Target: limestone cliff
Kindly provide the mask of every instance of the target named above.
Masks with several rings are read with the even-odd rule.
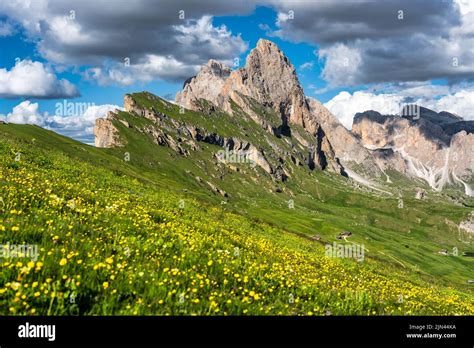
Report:
[[[434,189],[440,191],[445,185],[458,183],[464,186],[466,194],[472,195],[472,189],[468,184],[474,172],[474,134],[470,132],[470,123],[462,120],[457,116],[444,112],[439,114],[426,108],[421,108],[419,118],[404,117],[393,115],[384,116],[374,111],[369,111],[357,114],[354,119],[352,131],[360,140],[363,145],[372,151],[390,150],[399,158],[403,159],[404,165],[393,165],[397,170],[414,177],[418,177],[424,180]],[[451,135],[452,129],[460,128],[457,133]],[[461,126],[456,124],[462,122]],[[466,127],[467,131],[462,128]]]

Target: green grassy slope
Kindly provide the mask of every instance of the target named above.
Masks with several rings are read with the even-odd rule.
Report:
[[[40,246],[37,262],[19,259],[2,259],[1,285],[2,299],[0,309],[3,314],[336,314],[410,314],[417,313],[440,314],[474,314],[472,296],[453,289],[431,284],[416,276],[369,258],[363,262],[325,257],[322,245],[260,222],[256,222],[213,205],[186,198],[184,194],[155,187],[138,175],[124,175],[116,169],[113,157],[88,146],[58,136],[54,144],[38,144],[49,132],[30,126],[7,125],[0,128],[2,204],[2,244],[36,243]],[[69,146],[77,146],[75,153],[66,153]],[[95,163],[110,163],[112,167],[100,166]],[[22,154],[17,162],[17,152]]]
[[[439,195],[430,194],[426,201],[412,199],[409,186],[403,192],[404,208],[399,210],[397,197],[356,190],[347,179],[320,171],[311,172],[299,166],[292,167],[292,179],[285,183],[273,182],[260,168],[254,173],[242,165],[239,172],[208,164],[219,147],[200,143],[202,149],[184,157],[147,139],[137,129],[151,121],[126,113],[119,113],[132,127],[115,122],[126,145],[116,149],[96,149],[34,126],[0,125],[2,207],[2,244],[38,243],[42,249],[37,263],[3,259],[2,266],[0,312],[52,314],[326,314],[474,314],[473,288],[465,283],[472,278],[473,258],[438,255],[439,250],[457,248],[459,253],[471,250],[471,245],[462,241],[453,225],[465,218],[472,208],[452,205]],[[236,135],[264,148],[266,134],[252,121],[244,118],[234,119],[226,114],[204,115],[188,111],[181,115],[176,106],[159,101],[151,106],[179,121],[185,121],[200,127],[211,127],[220,135]],[[366,247],[364,261],[324,257],[324,244],[333,242],[342,229],[354,233],[349,241]],[[197,175],[229,193],[229,198],[223,198],[196,180]],[[271,139],[283,148],[292,149],[285,139]],[[320,233],[320,242],[307,238]],[[274,192],[276,187],[283,188],[281,193]],[[131,161],[123,160],[127,152]]]
[[[424,185],[420,182],[414,183],[395,173],[389,173],[394,183],[383,188],[392,191],[394,195],[380,195],[377,191],[367,192],[354,188],[348,179],[322,171],[308,172],[307,168],[295,165],[289,166],[292,172],[290,181],[283,183],[274,183],[262,169],[253,174],[245,165],[235,165],[241,168],[240,173],[230,170],[224,166],[201,165],[199,161],[206,163],[212,162],[212,156],[221,148],[201,143],[202,151],[192,152],[192,156],[184,158],[160,146],[153,144],[134,128],[126,128],[119,122],[115,122],[121,136],[129,144],[118,150],[117,154],[129,151],[132,157],[135,152],[144,172],[151,168],[145,164],[158,160],[159,164],[154,167],[151,175],[164,175],[175,180],[179,188],[188,188],[193,194],[218,205],[223,199],[196,182],[195,176],[207,179],[230,194],[230,199],[226,199],[226,209],[234,211],[297,234],[315,235],[320,233],[322,242],[332,243],[339,232],[346,230],[353,232],[352,242],[365,245],[369,251],[367,257],[424,275],[436,276],[436,281],[470,291],[473,287],[466,284],[467,279],[472,279],[473,259],[463,257],[446,257],[437,253],[442,249],[458,250],[458,255],[472,250],[472,240],[464,236],[460,240],[458,229],[454,227],[472,211],[474,200],[464,198],[465,206],[454,205],[442,194],[430,192],[427,200],[419,201],[414,198],[415,187]],[[137,102],[170,116],[175,120],[206,129],[211,128],[220,135],[236,135],[268,151],[268,133],[237,109],[238,114],[233,117],[223,113],[205,115],[187,110],[184,114],[180,113],[178,107],[145,93],[133,94]],[[271,141],[287,151],[292,151],[287,138],[272,137]],[[120,117],[124,118],[132,125],[136,122],[144,122],[142,117],[121,113]],[[398,208],[400,194],[403,200],[403,209]],[[292,146],[298,146],[295,138],[290,138]],[[283,193],[274,192],[276,187],[283,188]],[[289,200],[293,201],[294,209],[289,208]],[[276,123],[273,117],[266,118]]]

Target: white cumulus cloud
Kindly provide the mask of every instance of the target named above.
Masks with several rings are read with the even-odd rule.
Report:
[[[312,69],[314,65],[314,62],[312,61],[308,61],[310,62],[306,62],[300,65],[299,69],[302,71]]]
[[[26,100],[15,106],[9,114],[5,116],[0,115],[0,117],[3,121],[20,124],[33,124],[41,126],[44,125],[44,121],[48,114],[41,114],[39,111],[39,103],[31,103],[30,101]]]
[[[74,103],[67,102],[66,104],[72,104],[73,109],[79,109],[79,112],[70,114],[68,111],[68,106],[62,108],[64,113],[57,113],[52,116],[48,116],[46,120],[46,127],[44,128],[50,129],[61,134],[89,144],[93,144],[93,130],[96,118],[106,117],[107,112],[118,109],[123,110],[123,108],[116,105],[107,104],[101,105],[89,105],[86,103]]]
[[[377,111],[383,114],[398,114],[400,110],[400,105],[403,101],[404,97],[399,95],[391,94],[379,94],[377,95],[369,92],[359,91],[350,94],[349,92],[343,91],[324,104],[332,114],[334,114],[346,128],[351,129],[353,118],[356,113],[371,110]]]
[[[21,124],[34,124],[86,143],[93,144],[93,131],[95,120],[101,117],[105,117],[108,111],[112,111],[118,109],[123,110],[123,108],[116,105],[107,104],[103,105],[89,105],[86,103],[64,101],[56,104],[56,115],[50,115],[46,112],[40,112],[39,103],[33,103],[27,100],[14,107],[11,112],[6,115],[0,115],[0,119],[6,122]]]
[[[16,62],[15,66],[10,70],[4,69],[0,69],[0,97],[5,98],[30,97],[39,98],[66,98],[79,96],[79,92],[73,84],[64,79],[58,79],[54,73],[40,62],[34,62],[30,60],[22,60]]]
[[[158,79],[177,81],[181,82],[196,73],[196,67],[206,63],[210,58],[230,63],[249,47],[239,34],[234,34],[224,25],[213,25],[213,16],[239,13],[243,14],[250,13],[255,5],[251,3],[245,4],[238,2],[231,4],[217,0],[205,0],[194,2],[161,1],[158,6],[150,6],[149,0],[137,0],[121,2],[119,6],[111,6],[110,0],[70,0],[67,4],[60,0],[38,0],[32,1],[10,0],[0,2],[0,13],[24,29],[25,36],[36,44],[37,52],[49,62],[64,69],[85,66],[93,68],[87,73],[103,84],[131,85],[133,81],[141,82]],[[130,69],[124,69],[123,63],[126,58],[130,59]]]
[[[103,86],[110,85],[115,85],[128,86],[133,84],[138,81],[147,83],[155,79],[173,79],[179,76],[183,79],[195,75],[199,69],[199,65],[187,65],[177,60],[172,56],[167,57],[155,55],[147,55],[144,61],[135,64],[131,61],[130,64],[120,63],[115,63],[106,67],[97,67],[88,69],[85,73],[86,79],[97,81],[98,84]]]
[[[416,101],[416,103],[431,109],[438,112],[445,111],[451,112],[456,114],[462,117],[466,120],[474,120],[474,90],[462,90],[452,94],[446,95],[436,100],[425,100],[421,99]]]
[[[383,93],[377,94],[366,91],[357,91],[352,94],[344,90],[324,104],[332,114],[334,114],[346,128],[351,129],[353,120],[356,113],[372,110],[377,111],[384,115],[395,115],[399,114],[402,107],[407,103],[419,105],[428,108],[437,112],[445,111],[456,114],[462,117],[466,120],[474,120],[474,90],[469,90],[465,89],[449,93],[440,97],[434,98],[429,93],[416,99],[411,98],[407,100],[408,95],[406,91],[399,91],[399,93]],[[408,91],[412,90],[409,87]]]
[[[444,78],[455,82],[461,79],[471,80],[474,70],[474,38],[472,34],[474,29],[474,4],[472,0],[437,1],[415,0],[405,1],[395,0],[373,1],[291,1],[269,0],[279,12],[275,24],[277,29],[270,34],[295,42],[308,42],[320,47],[319,57],[323,57],[326,65],[321,75],[331,87],[337,87],[375,83],[388,83],[412,81],[424,81]]]

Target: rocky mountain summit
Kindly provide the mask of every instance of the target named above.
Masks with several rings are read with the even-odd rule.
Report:
[[[232,70],[221,63],[211,59],[208,63],[201,68],[198,76],[188,79],[184,84],[183,91],[177,94],[176,98],[176,102],[190,109],[197,109],[194,103],[195,95],[206,95],[206,99],[217,105],[219,94],[226,80],[232,72]]]
[[[177,93],[176,102],[190,109],[199,110],[198,99],[204,99],[210,101],[228,113],[233,114],[231,101],[235,102],[256,118],[258,122],[264,124],[260,117],[262,116],[254,113],[245,97],[251,98],[262,105],[273,109],[281,116],[282,126],[279,130],[284,132],[283,128],[290,123],[301,125],[315,134],[318,126],[315,119],[310,116],[309,106],[299,83],[294,67],[274,43],[266,40],[260,40],[247,58],[245,67],[231,72],[230,69],[212,60],[208,64],[204,65],[198,75],[188,80],[185,84],[182,92]],[[210,86],[205,89],[201,86]]]
[[[368,152],[342,124],[318,101],[306,97],[298,79],[295,68],[285,55],[273,42],[261,39],[247,57],[245,66],[229,73],[230,69],[212,60],[204,66],[197,75],[186,82],[182,92],[177,93],[176,102],[184,107],[194,110],[202,111],[202,105],[198,100],[205,99],[230,114],[234,113],[232,105],[236,104],[249,115],[256,122],[275,136],[294,136],[301,141],[297,128],[309,133],[314,137],[314,141],[302,141],[302,145],[311,153],[312,159],[316,166],[350,176],[351,171],[351,163],[355,163],[363,168],[372,176],[378,177],[381,173],[378,167]],[[274,111],[278,115],[279,121],[277,125],[273,126],[253,107],[255,102]],[[213,86],[207,88],[201,86]]]
[[[239,152],[276,182],[285,181],[296,173],[298,168],[326,170],[347,177],[371,189],[387,192],[383,186],[391,181],[388,172],[394,170],[412,178],[421,178],[434,189],[438,191],[449,184],[461,186],[466,194],[472,195],[473,152],[474,136],[472,123],[447,112],[438,113],[421,107],[421,116],[418,120],[397,116],[384,116],[371,110],[356,115],[352,131],[347,130],[319,101],[305,96],[293,65],[275,44],[267,40],[259,40],[256,47],[250,52],[243,67],[233,70],[217,61],[211,60],[201,68],[197,75],[186,80],[181,91],[177,93],[175,106],[149,93],[130,94],[125,96],[124,105],[125,113],[147,119],[151,123],[139,126],[138,131],[152,138],[156,144],[168,147],[181,156],[187,157],[198,151],[202,151],[206,144],[219,147],[224,151]],[[105,119],[98,119],[95,126],[96,147],[121,147],[127,140],[121,139],[119,127],[132,127],[117,111],[109,113]],[[222,165],[233,166],[214,153],[212,161],[218,168]],[[232,133],[226,128],[234,127]]]

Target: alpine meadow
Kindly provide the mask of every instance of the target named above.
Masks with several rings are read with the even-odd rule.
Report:
[[[162,1],[148,9],[146,1],[121,2],[115,9],[90,2],[43,1],[0,5],[0,177],[0,314],[6,316],[474,316],[474,64],[472,22],[474,8],[459,1],[439,1],[439,9],[424,2],[333,2],[266,1],[226,6],[211,0],[198,4]],[[415,53],[408,58],[393,48],[403,46]]]

